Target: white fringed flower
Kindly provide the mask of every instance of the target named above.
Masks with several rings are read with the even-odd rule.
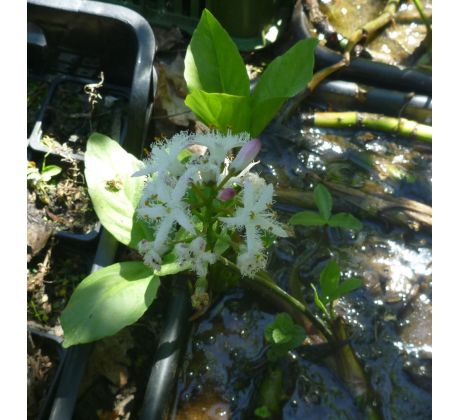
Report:
[[[189,182],[198,169],[194,167],[190,167],[180,176],[173,187],[170,186],[159,177],[155,178],[151,183],[146,186],[140,205],[137,210],[137,214],[145,220],[153,224],[155,228],[155,239],[152,244],[153,252],[160,255],[167,251],[167,241],[173,226],[177,223],[190,233],[195,235],[195,230],[190,211],[183,199],[188,187]]]
[[[169,175],[174,177],[180,175],[185,171],[185,167],[181,163],[178,157],[180,152],[189,145],[189,137],[186,132],[182,132],[172,137],[169,141],[162,142],[158,145],[153,145],[149,158],[144,163],[144,167],[133,175],[136,176],[140,176],[154,174],[160,175],[162,177],[166,177]]]
[[[248,134],[244,133],[236,135],[229,134],[225,135],[211,132],[206,134],[196,135],[194,139],[195,143],[207,147],[208,151],[208,162],[219,167],[220,167],[232,149],[243,147],[250,139]]]
[[[206,242],[204,238],[198,236],[188,244],[186,243],[180,243],[175,246],[174,251],[180,264],[184,264],[190,262],[192,263],[192,270],[196,272],[199,277],[206,277],[208,269],[208,265],[216,262],[217,258],[216,254],[206,251]]]
[[[273,184],[266,185],[264,181],[255,174],[245,180],[243,184],[243,206],[237,208],[233,217],[220,217],[219,220],[231,227],[235,227],[239,229],[245,228],[246,238],[246,250],[238,256],[237,264],[243,274],[252,277],[255,273],[255,267],[263,267],[265,263],[263,255],[263,243],[260,235],[262,230],[272,233],[277,236],[284,237],[288,235],[281,226],[276,222],[270,209],[273,198]],[[252,257],[255,261],[253,262],[249,261]]]
[[[211,132],[206,134],[178,134],[168,141],[152,147],[152,154],[135,176],[146,175],[146,183],[136,213],[154,228],[154,241],[142,240],[137,248],[143,256],[145,264],[159,270],[164,255],[173,250],[179,264],[196,272],[199,279],[205,279],[210,265],[216,262],[217,237],[222,237],[229,242],[232,229],[245,230],[245,243],[239,243],[237,264],[242,274],[251,277],[265,267],[266,261],[261,233],[268,232],[278,236],[288,236],[276,221],[270,209],[273,197],[273,185],[267,185],[263,179],[249,171],[256,163],[252,161],[260,149],[260,141],[249,140],[249,135],[223,135]],[[243,146],[238,162],[232,166],[230,152]],[[180,160],[179,155],[186,147],[193,154]],[[231,189],[233,183],[239,184],[239,188]],[[208,235],[212,228],[213,234]]]

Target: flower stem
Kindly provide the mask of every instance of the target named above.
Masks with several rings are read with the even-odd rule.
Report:
[[[235,171],[230,170],[226,177],[223,179],[217,187],[216,190],[216,195],[225,185],[236,173]]]
[[[320,333],[329,341],[333,340],[333,335],[329,328],[324,322],[324,321],[317,317],[310,311],[308,307],[304,305],[288,293],[286,292],[277,285],[267,276],[259,274],[256,274],[253,279],[242,276],[241,279],[248,284],[255,283],[273,293],[282,300],[288,304],[296,311],[307,317]],[[239,269],[235,264],[224,257],[220,256],[219,259],[222,263],[234,271],[240,273]]]

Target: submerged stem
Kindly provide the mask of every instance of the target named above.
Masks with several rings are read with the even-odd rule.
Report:
[[[411,137],[416,140],[430,142],[432,141],[432,127],[427,125],[421,124],[417,122],[403,118],[390,117],[378,114],[358,112],[350,111],[352,112],[317,112],[311,115],[307,120],[312,122],[315,127],[338,128],[354,128],[365,127],[365,128],[398,134],[405,137]]]

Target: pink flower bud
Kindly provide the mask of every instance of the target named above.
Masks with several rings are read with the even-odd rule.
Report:
[[[223,188],[220,192],[218,196],[219,199],[223,201],[226,201],[231,199],[236,195],[236,191],[232,188]]]
[[[234,171],[239,172],[245,168],[252,162],[259,152],[261,148],[262,144],[260,140],[256,138],[250,141],[243,146],[230,166],[230,169]]]

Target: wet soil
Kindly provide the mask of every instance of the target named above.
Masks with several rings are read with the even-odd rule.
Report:
[[[401,64],[412,65],[411,56],[423,42],[427,32],[426,27],[420,18],[417,10],[412,2],[402,2],[392,24],[383,29],[380,34],[367,42],[365,47],[373,60],[396,65]],[[321,11],[327,16],[331,24],[337,32],[347,37],[351,36],[353,32],[359,29],[382,13],[387,2],[382,0],[319,0]],[[431,0],[421,1],[427,15],[431,17],[432,4]]]

